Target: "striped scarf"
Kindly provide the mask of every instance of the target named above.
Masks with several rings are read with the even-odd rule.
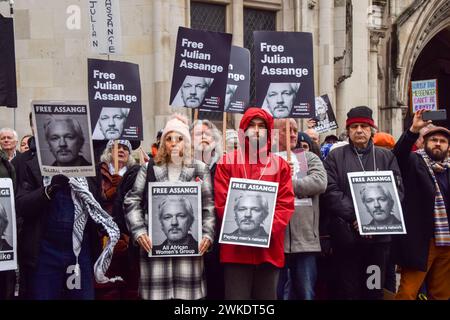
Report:
[[[120,231],[113,219],[106,211],[102,209],[89,190],[87,179],[83,177],[69,178],[69,184],[71,188],[71,195],[74,205],[74,223],[72,235],[73,247],[73,251],[76,258],[75,271],[76,276],[80,274],[80,269],[78,259],[81,249],[84,231],[89,215],[95,223],[102,225],[108,234],[108,243],[97,260],[94,265],[94,275],[97,283],[104,283],[124,280],[120,277],[114,277],[110,279],[105,275],[110,265],[113,253],[114,246],[118,242],[120,235]],[[44,177],[44,186],[51,184],[51,177]]]
[[[422,157],[426,164],[430,174],[435,184],[436,192],[434,210],[434,220],[435,246],[450,246],[450,232],[447,215],[444,199],[440,190],[439,185],[435,176],[434,171],[441,172],[450,168],[450,164],[447,158],[442,162],[436,162],[430,159],[429,157],[423,149],[420,149],[415,152]]]

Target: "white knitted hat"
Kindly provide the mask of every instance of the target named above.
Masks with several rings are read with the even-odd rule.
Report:
[[[162,134],[161,139],[161,141],[164,141],[167,134],[172,131],[178,132],[180,134],[185,138],[186,142],[190,144],[191,140],[189,131],[188,120],[184,116],[177,114],[167,122]]]

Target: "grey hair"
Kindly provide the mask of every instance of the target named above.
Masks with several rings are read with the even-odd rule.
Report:
[[[267,217],[269,213],[269,209],[268,202],[267,198],[260,194],[261,193],[243,193],[234,199],[234,206],[233,208],[235,212],[237,211],[239,204],[240,200],[244,198],[246,198],[253,197],[258,199],[262,209],[263,209],[264,218],[263,220]]]
[[[194,216],[193,209],[192,205],[189,200],[180,196],[166,196],[159,205],[158,207],[159,211],[159,215],[158,215],[160,222],[162,219],[162,214],[164,207],[165,207],[170,203],[174,203],[178,202],[182,204],[185,212],[188,214],[189,218],[189,228],[191,227],[194,221]]]
[[[382,191],[384,195],[388,198],[390,203],[394,203],[394,200],[391,193],[390,192],[386,187],[380,184],[376,184],[378,185],[365,185],[360,191],[361,199],[364,204],[366,201],[366,192],[368,189],[372,189],[377,188]]]
[[[14,140],[18,142],[18,136],[17,132],[14,129],[6,127],[5,128],[1,128],[0,131],[0,135],[4,134],[2,133],[12,132],[14,139]]]
[[[100,158],[100,161],[103,162],[108,163],[108,164],[113,162],[112,152],[112,148],[108,147],[106,148],[105,148]],[[126,164],[126,167],[129,168],[136,164],[136,160],[134,158],[131,154],[131,150],[129,150],[129,155],[128,160]]]
[[[204,125],[208,127],[211,130],[213,138],[216,144],[214,150],[216,154],[220,157],[222,156],[223,152],[222,134],[218,128],[209,120],[205,119],[200,119],[195,121],[191,124],[189,129],[192,136],[195,127],[198,125]]]
[[[77,136],[79,137],[80,141],[80,145],[81,147],[84,143],[85,139],[84,137],[82,128],[78,120],[65,116],[59,115],[52,115],[47,118],[47,119],[44,124],[44,131],[47,141],[49,141],[49,133],[50,135],[49,129],[50,125],[58,121],[64,122],[71,123]]]
[[[7,227],[9,222],[7,216],[6,210],[0,203],[0,236],[3,236],[5,231]]]

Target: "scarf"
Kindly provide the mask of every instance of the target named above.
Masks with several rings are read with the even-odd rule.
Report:
[[[86,178],[82,177],[70,177],[69,184],[71,188],[71,195],[74,205],[74,222],[72,234],[73,247],[73,251],[76,258],[75,273],[78,277],[80,273],[78,258],[81,251],[81,247],[85,228],[89,215],[95,223],[102,225],[108,234],[108,241],[100,256],[94,264],[94,275],[97,283],[104,283],[124,280],[120,277],[107,278],[105,275],[110,265],[113,253],[114,246],[118,242],[120,235],[120,231],[113,219],[106,211],[102,209],[89,190]],[[44,186],[50,185],[51,177],[44,177]]]
[[[435,246],[450,246],[450,232],[447,215],[444,199],[440,190],[439,185],[435,176],[434,172],[442,172],[450,167],[448,159],[442,162],[438,162],[431,160],[424,149],[420,149],[415,152],[422,157],[426,164],[430,174],[434,182],[436,190],[435,202],[434,207],[434,220]]]

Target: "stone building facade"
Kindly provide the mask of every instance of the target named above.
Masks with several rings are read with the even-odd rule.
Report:
[[[380,129],[399,137],[404,127],[404,119],[408,117],[410,80],[432,77],[439,78],[440,84],[449,83],[450,67],[450,0],[201,0],[120,0],[123,51],[121,55],[111,55],[109,59],[139,63],[144,115],[144,147],[148,150],[155,136],[155,132],[163,126],[171,111],[168,107],[177,30],[180,25],[232,33],[234,45],[252,47],[252,30],[304,31],[313,33],[315,85],[316,95],[328,94],[333,104],[339,125],[338,134],[344,129],[347,110],[354,106],[367,105],[372,108]],[[87,100],[87,58],[108,58],[93,54],[89,47],[88,0],[15,0],[14,17],[18,102],[19,106],[16,110],[0,108],[0,127],[15,127],[21,136],[29,133],[28,118],[31,100]],[[439,97],[442,106],[450,106],[450,96],[441,88]],[[9,3],[4,0],[0,2],[0,13],[9,17]],[[230,116],[228,126],[237,126],[239,115]],[[440,56],[436,58],[436,51],[442,51]]]

